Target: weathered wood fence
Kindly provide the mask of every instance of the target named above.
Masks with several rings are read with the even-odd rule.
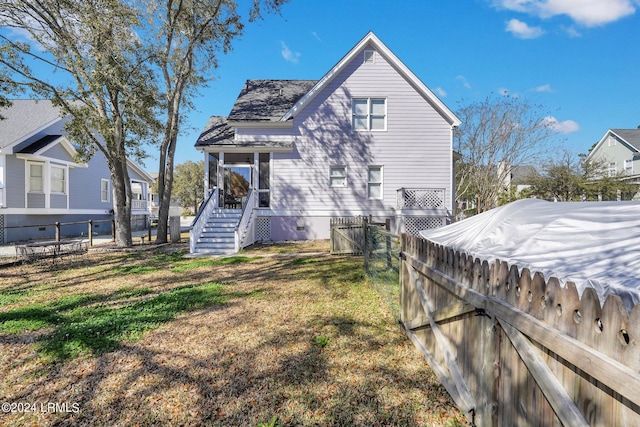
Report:
[[[476,426],[640,426],[640,304],[628,314],[618,296],[609,296],[602,306],[594,289],[586,289],[580,298],[574,284],[560,285],[555,278],[545,279],[542,275],[497,261],[493,265],[405,233],[402,238],[400,277],[401,321],[409,337],[424,356],[461,409],[466,412]]]
[[[345,218],[330,218],[330,254],[363,254],[365,226],[366,218],[362,217],[349,217]]]

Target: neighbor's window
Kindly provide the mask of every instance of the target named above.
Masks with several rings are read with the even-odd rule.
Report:
[[[347,187],[346,172],[346,166],[330,166],[330,187]]]
[[[43,180],[43,172],[44,164],[29,164],[29,192],[37,192],[41,193],[44,191]]]
[[[62,194],[66,193],[66,169],[62,167],[51,166],[51,192],[54,193],[62,193]]]
[[[610,162],[608,166],[608,175],[609,177],[613,177],[616,175],[617,171],[617,166],[616,162]]]
[[[625,160],[625,172],[628,173],[633,173],[633,159],[629,159],[631,160]]]
[[[367,190],[368,198],[373,199],[383,199],[382,184],[382,166],[368,166],[368,177]]]
[[[386,130],[386,98],[354,98],[352,101],[352,129],[359,131],[373,130],[374,131],[381,131]]]
[[[101,179],[101,202],[109,202],[110,200],[110,181],[106,179]]]

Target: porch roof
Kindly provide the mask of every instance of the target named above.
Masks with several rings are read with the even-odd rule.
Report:
[[[234,139],[234,128],[230,126],[226,117],[218,116],[211,116],[203,131],[195,144],[196,148],[215,147],[222,151],[231,151],[235,149],[248,149],[256,151],[291,151],[293,147],[293,142],[289,141],[285,142],[281,141],[255,140],[251,141],[238,141]]]

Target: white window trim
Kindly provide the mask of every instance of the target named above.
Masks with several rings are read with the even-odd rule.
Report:
[[[367,195],[368,199],[373,200],[380,200],[384,199],[384,169],[382,165],[368,165],[367,170]],[[373,168],[378,168],[380,171],[380,182],[371,181],[369,177],[370,177],[370,170]],[[379,184],[380,188],[380,197],[370,197],[370,184]]]
[[[112,202],[111,201],[111,183],[109,179],[101,179],[100,188],[100,196],[101,202],[108,203]],[[103,184],[105,184],[106,182],[106,200],[103,196]]]
[[[383,132],[387,131],[388,104],[388,97],[354,97],[351,101],[351,123],[352,131],[361,132]],[[371,114],[371,100],[384,100],[384,125],[383,129],[371,129],[371,117],[375,115]],[[354,122],[355,113],[353,109],[355,100],[367,100],[367,108],[366,121],[367,125],[366,129],[355,129]],[[358,117],[364,117],[364,115],[358,115]]]
[[[26,192],[32,194],[47,194],[47,182],[45,178],[47,173],[46,163],[42,162],[26,162]],[[33,190],[32,188],[31,181],[32,177],[31,172],[31,166],[34,165],[41,166],[42,170],[42,175],[40,178],[42,181],[42,190]]]
[[[373,49],[365,49],[363,53],[363,58],[364,56],[363,62],[366,64],[374,64],[376,61],[376,51]]]
[[[348,174],[346,165],[331,165],[329,168],[329,187],[332,188],[344,188],[348,187],[348,181],[347,174]],[[338,169],[343,169],[344,171],[344,184],[342,185],[334,185],[333,182],[332,178],[333,178],[337,177],[332,175],[332,171]]]
[[[608,165],[608,175],[609,177],[613,177],[616,176],[617,172],[617,162],[609,162]]]
[[[59,165],[50,165],[49,170],[49,185],[51,190],[51,194],[66,195],[68,194],[68,167]],[[63,180],[64,187],[62,192],[56,191],[53,190],[53,169],[58,169],[62,170],[63,174]]]
[[[629,173],[633,173],[634,171],[633,163],[633,159],[628,159],[630,160],[625,160],[624,166],[625,170],[625,172]]]

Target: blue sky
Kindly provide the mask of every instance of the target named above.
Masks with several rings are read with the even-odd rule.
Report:
[[[565,146],[575,153],[585,152],[611,128],[636,128],[640,123],[640,0],[292,0],[283,7],[280,15],[268,15],[263,20],[246,25],[244,36],[234,42],[234,50],[222,57],[214,79],[198,98],[177,147],[176,163],[202,159],[202,154],[195,150],[194,143],[210,115],[227,115],[246,79],[321,79],[368,31],[372,31],[452,110],[492,94],[506,93],[524,97],[543,106],[553,118]],[[148,170],[152,171],[157,167],[154,159],[145,161]]]

